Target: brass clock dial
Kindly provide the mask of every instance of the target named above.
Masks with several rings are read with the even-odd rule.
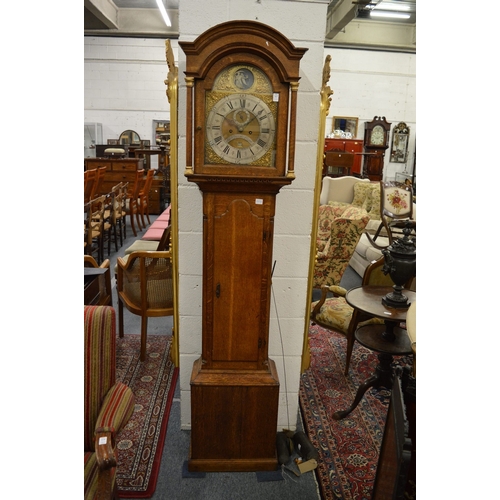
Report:
[[[372,145],[383,146],[385,143],[385,135],[383,127],[380,125],[376,125],[373,129],[371,133],[370,144]]]
[[[276,134],[278,101],[277,95],[273,94],[271,84],[266,75],[256,67],[251,65],[235,65],[221,71],[214,81],[213,89],[206,94],[206,109],[205,130],[206,134],[205,153],[205,163],[210,164],[229,164],[250,166],[255,165],[273,167],[275,162]]]

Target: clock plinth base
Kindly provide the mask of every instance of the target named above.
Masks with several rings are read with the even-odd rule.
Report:
[[[276,439],[279,396],[279,381],[274,361],[269,360],[269,369],[256,371],[234,370],[203,370],[200,358],[194,363],[191,379],[191,447],[187,470],[194,471],[217,472],[238,472],[269,471],[278,469],[275,443]]]

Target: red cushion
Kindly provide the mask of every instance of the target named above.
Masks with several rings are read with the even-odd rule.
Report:
[[[150,229],[165,229],[169,224],[168,225],[168,221],[163,220],[160,220],[156,219],[150,226]]]
[[[170,210],[171,212],[170,206],[165,210],[158,216],[156,220],[161,220],[166,221],[170,220]]]
[[[163,236],[164,229],[162,228],[154,228],[150,227],[142,237],[141,239],[143,240],[156,241],[160,241],[162,234]]]

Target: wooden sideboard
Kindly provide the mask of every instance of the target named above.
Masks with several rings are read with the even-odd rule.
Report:
[[[362,167],[363,147],[363,141],[359,139],[335,139],[325,138],[325,151],[335,150],[339,150],[355,154],[350,173],[350,175],[360,176]]]
[[[144,163],[142,159],[136,158],[85,158],[85,170],[93,169],[106,166],[106,169],[104,179],[101,186],[99,194],[105,194],[110,192],[112,188],[121,182],[129,182],[131,185],[135,179],[135,172],[140,169],[144,168]]]

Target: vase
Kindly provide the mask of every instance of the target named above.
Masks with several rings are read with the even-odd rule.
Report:
[[[404,284],[416,276],[416,247],[415,240],[410,237],[412,221],[403,228],[404,237],[394,239],[393,243],[382,251],[385,261],[382,270],[385,275],[389,274],[394,283],[393,291],[387,294],[382,298],[382,302],[386,307],[399,308],[407,308],[411,305],[407,297],[403,294]]]

